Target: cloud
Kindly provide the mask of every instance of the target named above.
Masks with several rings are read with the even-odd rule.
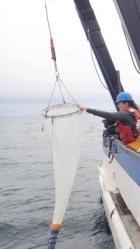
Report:
[[[6,98],[7,96],[14,97],[42,97],[49,95],[55,80],[54,67],[50,52],[49,36],[44,5],[44,0],[11,0],[0,1],[0,37],[1,41],[0,46],[0,69],[0,95]],[[74,2],[70,0],[54,0],[56,1],[47,0],[50,22],[56,48],[58,67],[63,80],[71,92],[76,96],[81,95],[88,96],[93,93],[106,94],[98,79],[94,69],[90,54],[90,48],[78,16],[75,9]],[[99,0],[90,0],[94,9],[108,47],[116,67],[121,71],[121,75],[122,81],[126,89],[135,93],[138,91],[138,78],[133,68],[127,48],[121,28],[121,25],[112,0],[105,1]]]

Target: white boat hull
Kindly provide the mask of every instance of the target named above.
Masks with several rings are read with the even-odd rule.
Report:
[[[105,155],[104,162],[99,168],[99,178],[101,189],[102,198],[106,214],[116,247],[118,249],[140,249],[140,230],[139,232],[140,212],[138,202],[140,195],[140,188],[135,182],[119,164],[117,160],[114,157],[113,162],[109,163],[109,157]],[[126,214],[115,196],[120,195],[123,199],[127,206],[127,212]]]

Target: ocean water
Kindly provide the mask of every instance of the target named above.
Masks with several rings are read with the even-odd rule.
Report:
[[[54,204],[54,185],[51,147],[47,132],[40,132],[43,124],[43,119],[40,114],[41,110],[44,106],[38,105],[3,105],[0,105],[0,249],[47,249],[47,242],[50,234],[49,227],[52,219]],[[63,224],[56,247],[58,249],[73,249],[77,248],[84,249],[114,249],[112,238],[106,220],[103,207],[100,201],[100,189],[98,181],[98,172],[97,167],[102,161],[102,139],[101,134],[103,127],[101,119],[85,113],[85,118],[81,141],[81,150],[77,173],[69,202],[63,222]]]

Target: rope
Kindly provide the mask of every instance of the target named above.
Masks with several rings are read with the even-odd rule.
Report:
[[[48,109],[51,103],[54,92],[57,82],[57,79],[54,84],[53,88],[51,92],[51,95],[49,99],[48,107]]]
[[[49,19],[47,7],[46,0],[44,0],[45,2],[46,15],[48,26],[50,37],[52,37],[51,29]]]
[[[109,91],[108,89],[103,82],[104,81],[102,81],[97,69],[93,56],[93,53],[92,48],[90,43],[90,48],[92,61],[94,65],[95,70],[99,80],[104,88]]]
[[[52,101],[53,95],[57,84],[58,84],[61,94],[63,103],[65,104],[65,101],[62,90],[60,86],[59,80],[57,77],[52,90],[51,93],[48,104],[47,109],[46,107],[45,117],[47,117],[47,114]]]
[[[88,39],[90,44],[91,51],[92,49],[92,47],[93,46],[95,50],[96,50],[96,49],[93,42],[92,41],[91,37],[90,36],[89,30],[83,21],[81,16],[81,12],[85,12],[86,14],[86,20],[88,16],[87,17],[87,12],[92,10],[91,8],[86,10],[79,11],[78,8],[76,8],[78,13],[80,17],[80,21],[81,20],[83,25],[85,29],[86,31],[87,29],[88,35]],[[105,68],[104,70],[104,66],[102,62],[99,57],[97,58],[100,60],[100,64],[101,63],[107,78],[108,78],[108,81],[113,93],[114,93],[114,95],[116,94],[114,89],[107,74],[106,73]],[[95,70],[100,81],[104,88],[109,91],[108,89],[103,83],[100,77],[94,62],[93,58],[92,56],[93,65],[94,63]],[[91,43],[92,45],[91,47]],[[86,21],[87,23],[87,20]]]
[[[110,88],[111,88],[113,93],[115,94],[113,95],[116,95],[115,91],[113,87],[107,74],[105,69],[104,68],[104,66],[102,62],[98,56],[98,58],[99,60],[102,65],[103,69],[104,69],[104,74],[105,72],[107,79],[108,77],[108,82],[110,86]],[[101,79],[101,77],[100,77],[96,67],[95,64],[94,60],[93,62],[95,69],[95,70],[100,81],[104,88],[109,91],[109,90],[104,84]],[[93,45],[95,50],[96,50],[96,49],[93,42],[92,42],[89,31],[88,30],[88,35],[91,51],[92,49],[91,43]]]
[[[54,62],[55,74],[56,78],[51,94],[48,105],[48,108],[47,107],[45,116],[47,115],[48,109],[50,105],[52,100],[53,96],[56,86],[57,85],[58,85],[61,95],[63,103],[65,104],[66,103],[63,92],[61,87],[61,83],[62,84],[65,90],[72,99],[77,106],[79,106],[76,101],[72,96],[60,78],[58,69],[56,61],[56,55],[54,43],[52,36],[51,28],[49,18],[48,11],[47,7],[46,0],[45,0],[45,4],[46,14],[47,21],[49,32],[50,37],[50,41],[51,53],[52,57],[51,57]]]
[[[45,4],[46,14],[47,22],[49,31],[50,39],[50,43],[51,51],[52,59],[54,62],[55,73],[58,74],[58,71],[56,61],[56,55],[55,50],[54,43],[52,35],[50,23],[49,18],[47,7],[46,0],[45,0]]]
[[[76,100],[71,94],[70,92],[61,79],[60,77],[59,79],[65,90],[72,99],[74,103],[78,106],[79,106],[79,105]]]
[[[58,79],[58,84],[61,94],[64,105],[66,103],[64,97],[60,84],[60,79]]]
[[[132,51],[130,47],[129,41],[128,41],[126,33],[124,29],[123,24],[122,27],[125,38],[127,45],[130,55],[132,62],[133,65],[137,73],[140,74],[140,72],[136,65],[136,64],[133,57]]]

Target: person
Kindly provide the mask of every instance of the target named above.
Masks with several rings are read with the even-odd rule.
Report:
[[[139,129],[138,131],[137,126],[138,121],[140,118],[140,111],[138,107],[134,101],[131,95],[127,92],[123,92],[125,91],[118,93],[116,100],[116,103],[119,110],[118,112],[106,112],[86,107],[80,106],[80,109],[96,116],[104,118],[107,122],[112,123],[115,129],[115,131],[119,138],[123,143],[123,144],[127,144],[133,142],[137,137],[139,133]]]

